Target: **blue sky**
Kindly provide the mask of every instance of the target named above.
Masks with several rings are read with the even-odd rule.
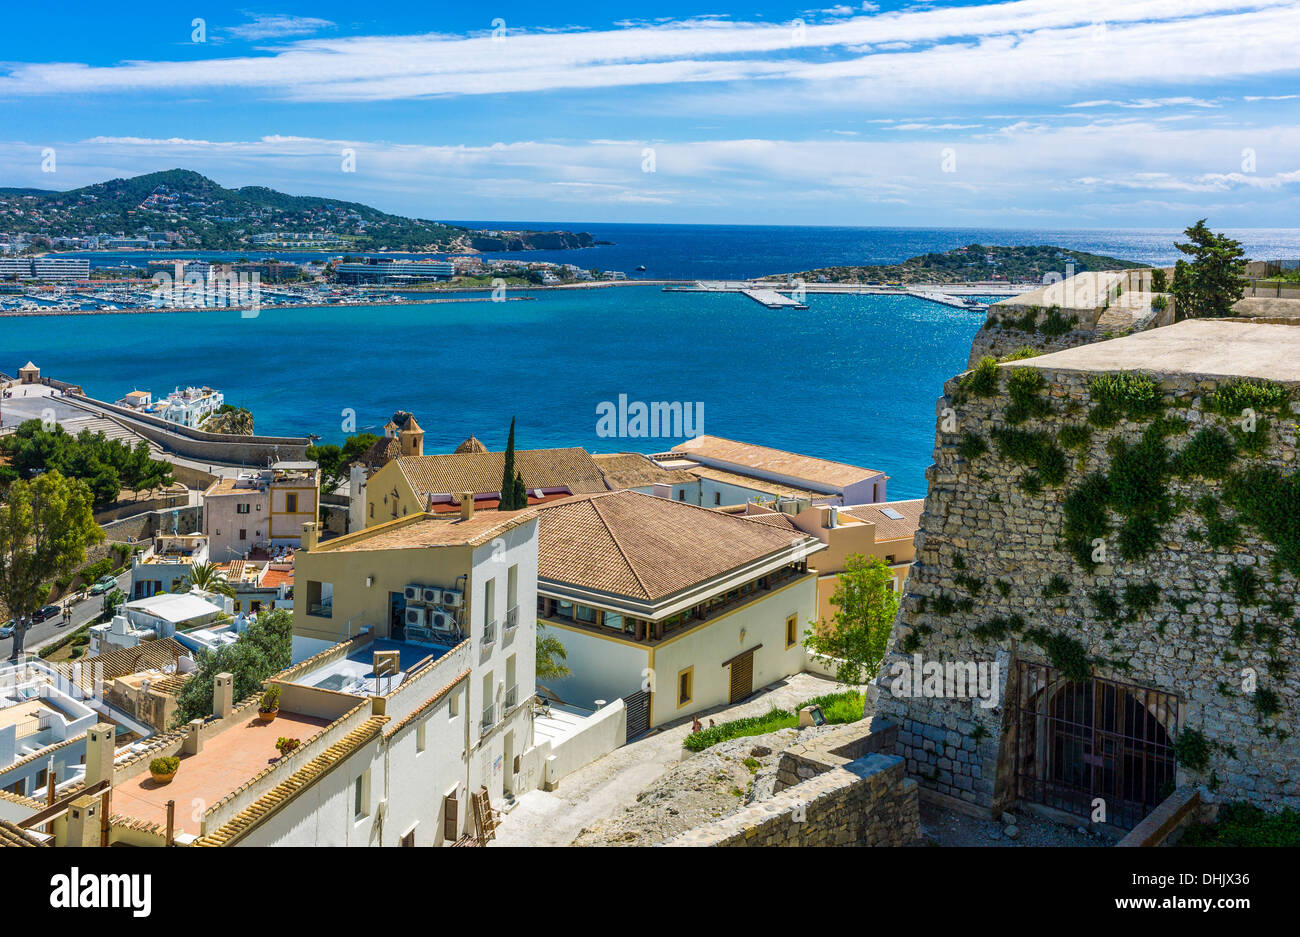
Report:
[[[171,167],[193,168],[227,185],[265,184],[291,193],[330,195],[422,217],[566,221],[1072,227],[1182,226],[1203,215],[1222,227],[1292,227],[1300,216],[1300,58],[1295,52],[1300,0],[1015,0],[1011,2],[746,5],[563,3],[336,3],[217,6],[169,2],[85,5],[55,1],[8,7],[0,47],[0,184],[59,189]],[[54,172],[42,172],[45,149],[55,150]],[[345,171],[344,150],[355,152],[354,171]]]

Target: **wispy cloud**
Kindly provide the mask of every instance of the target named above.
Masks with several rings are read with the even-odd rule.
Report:
[[[254,14],[248,22],[240,25],[224,27],[223,31],[237,38],[250,41],[287,38],[311,35],[336,25],[331,21],[322,18],[276,14]]]
[[[179,62],[141,61],[95,67],[82,63],[16,64],[0,80],[0,95],[33,95],[225,88],[261,89],[294,101],[371,101],[443,96],[542,92],[563,89],[608,89],[633,86],[723,84],[754,87],[766,98],[774,82],[787,84],[791,94],[872,95],[880,99],[926,100],[938,93],[960,92],[964,98],[1026,99],[1049,91],[1155,84],[1173,86],[1292,73],[1297,69],[1294,51],[1274,37],[1292,32],[1300,0],[1098,0],[1085,6],[1048,0],[1012,0],[1002,3],[873,13],[825,23],[777,24],[704,18],[614,29],[508,33],[501,42],[488,35],[363,36],[301,39],[258,55]],[[293,29],[307,19],[258,16],[246,29]]]

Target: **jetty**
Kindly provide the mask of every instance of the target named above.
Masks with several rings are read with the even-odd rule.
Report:
[[[743,289],[738,292],[770,309],[780,309],[785,308],[802,310],[807,309],[807,305],[771,289]]]
[[[987,311],[988,303],[984,300],[975,300],[972,296],[1016,296],[1032,288],[1023,284],[954,284],[950,286],[922,285],[833,284],[828,283],[785,284],[761,281],[697,281],[692,284],[673,284],[662,287],[665,292],[741,293],[770,309],[808,309],[806,305],[785,293],[813,294],[906,295],[954,308],[972,311]]]

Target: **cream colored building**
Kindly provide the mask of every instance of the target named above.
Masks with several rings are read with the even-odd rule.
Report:
[[[806,670],[807,656],[801,640],[816,609],[816,574],[809,569],[810,557],[825,547],[817,538],[757,521],[631,490],[568,499],[539,507],[539,622],[564,644],[571,676],[546,683],[549,691],[564,702],[591,710],[620,697],[628,702],[628,735],[743,698],[773,681]]]
[[[265,557],[280,549],[298,547],[304,523],[316,522],[319,508],[319,469],[314,462],[279,462],[266,469],[242,471],[236,478],[219,478],[203,494],[203,524],[213,561],[224,562],[257,556]]]
[[[831,620],[837,609],[830,603],[849,555],[860,554],[867,558],[879,558],[889,567],[893,575],[895,591],[902,593],[915,553],[914,538],[924,506],[924,499],[836,507],[828,505],[801,506],[787,503],[781,512],[753,504],[746,506],[746,516],[816,537],[827,546],[808,560],[817,574],[817,611],[814,621]]]

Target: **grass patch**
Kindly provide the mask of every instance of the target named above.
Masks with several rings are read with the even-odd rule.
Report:
[[[808,706],[819,706],[827,722],[831,724],[843,724],[859,721],[863,718],[865,698],[862,694],[852,690],[821,696],[803,702],[792,712],[774,707],[767,714],[729,721],[689,734],[683,743],[685,748],[692,752],[699,752],[719,743],[731,739],[765,734],[798,726],[798,710]]]

